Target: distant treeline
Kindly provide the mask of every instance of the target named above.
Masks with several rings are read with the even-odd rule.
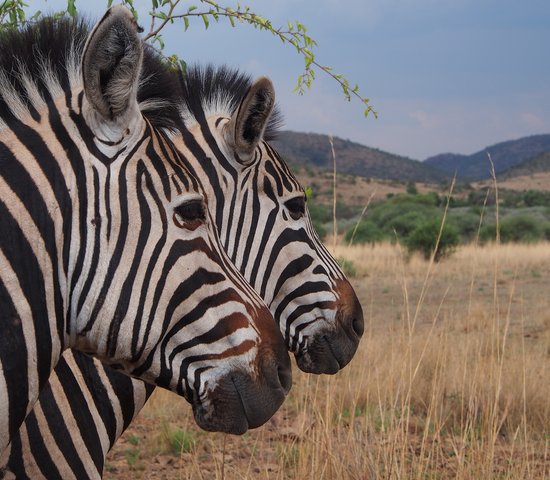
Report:
[[[340,211],[344,214],[344,218],[358,218],[345,232],[345,241],[353,243],[373,243],[387,241],[398,241],[412,251],[419,250],[428,258],[432,252],[439,237],[439,249],[436,256],[441,257],[449,253],[456,245],[476,240],[482,243],[496,240],[498,227],[499,241],[504,242],[531,242],[550,240],[550,192],[532,190],[523,192],[509,191],[498,191],[498,208],[495,190],[483,191],[472,191],[466,196],[448,198],[435,192],[420,194],[409,189],[410,193],[391,195],[384,201],[371,205],[359,221],[356,208],[339,205]],[[328,224],[332,218],[331,207],[324,205],[316,205],[314,200],[310,206],[310,215],[320,236],[325,236]],[[444,222],[445,209],[448,204],[447,214]]]

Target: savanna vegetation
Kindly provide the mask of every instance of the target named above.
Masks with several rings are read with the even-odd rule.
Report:
[[[410,252],[419,251],[428,259],[435,251],[436,261],[451,254],[459,244],[467,244],[474,241],[484,243],[493,242],[498,239],[501,243],[514,242],[528,243],[550,240],[550,192],[534,190],[521,191],[472,190],[451,196],[433,191],[420,194],[410,182],[404,186],[402,193],[389,193],[384,200],[375,201],[364,211],[359,204],[355,206],[336,201],[336,217],[343,228],[345,241],[350,244],[399,242]],[[324,237],[330,232],[333,219],[333,205],[317,202],[313,193],[309,204],[311,217],[320,236]]]
[[[393,190],[381,201],[358,193],[354,202],[342,197],[336,204],[337,230],[345,235],[338,243],[328,242],[352,279],[364,309],[367,327],[358,351],[351,364],[335,376],[307,376],[294,367],[294,385],[284,406],[267,424],[240,437],[202,432],[194,423],[190,406],[170,393],[158,390],[109,456],[105,474],[106,479],[448,479],[550,479],[550,266],[550,234],[550,196],[542,192],[515,192],[476,190],[469,187],[447,199],[446,190],[432,192],[410,185],[383,185]],[[177,21],[184,32],[190,20],[202,22],[206,28],[220,20],[259,28],[277,36],[277,27],[245,7],[232,10],[216,2],[199,0],[199,8],[187,6],[178,19],[168,15],[180,1],[151,1],[151,17],[156,19],[147,35],[157,48],[164,46],[159,27]],[[311,83],[317,63],[311,52],[312,42],[302,23],[293,23],[283,32],[289,36],[282,38],[304,58],[305,72],[298,78],[298,91]],[[314,185],[308,207],[322,237],[332,232],[332,203],[321,201],[324,193]],[[34,17],[25,17],[22,0],[0,6],[0,24],[8,29]],[[359,94],[342,76],[335,76],[347,98]],[[67,15],[76,13],[75,0],[67,2]],[[365,113],[373,112],[367,99],[357,96],[365,104]],[[178,59],[167,56],[176,66],[185,67]],[[348,179],[359,186],[367,181]]]
[[[335,255],[355,267],[354,285],[363,304],[367,328],[356,356],[346,368],[335,376],[308,376],[294,368],[294,387],[282,408],[269,423],[240,437],[200,432],[194,423],[189,405],[159,390],[109,457],[106,479],[382,479],[544,479],[550,477],[550,290],[550,243],[459,245],[453,255],[442,262],[425,261],[421,254],[409,256],[397,242],[355,245],[344,243],[336,245]]]

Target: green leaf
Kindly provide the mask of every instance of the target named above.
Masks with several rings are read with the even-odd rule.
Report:
[[[160,50],[162,50],[166,47],[165,46],[163,39],[161,35],[156,35],[152,41],[153,45],[154,43],[158,43]]]
[[[42,14],[41,10],[38,10],[30,17],[31,21],[35,21],[39,19]]]
[[[209,21],[208,16],[207,14],[203,14],[202,17],[205,27],[205,29],[208,29],[209,25]]]
[[[184,16],[183,18],[184,26],[184,31],[187,31],[189,27],[189,21],[188,17]]]
[[[190,13],[197,9],[198,7],[195,5],[193,5],[188,8],[188,13]]]
[[[67,11],[71,17],[74,17],[76,14],[76,9],[75,0],[68,0],[67,5]]]
[[[187,64],[183,59],[179,59],[178,64],[179,62],[179,67],[182,73],[185,74],[187,71]]]

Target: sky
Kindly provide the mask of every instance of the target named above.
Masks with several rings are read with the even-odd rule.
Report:
[[[189,63],[208,62],[236,67],[256,77],[266,75],[272,79],[285,121],[284,129],[329,134],[418,160],[444,152],[471,154],[495,143],[540,133],[550,133],[550,0],[349,0],[241,0],[241,5],[249,5],[252,11],[270,19],[274,26],[286,26],[288,21],[300,20],[318,44],[314,51],[316,60],[348,78],[351,84],[358,84],[362,95],[369,98],[378,115],[364,118],[362,102],[345,100],[337,83],[320,71],[310,90],[301,96],[294,92],[297,77],[303,72],[303,61],[293,48],[265,32],[258,31],[245,24],[232,28],[227,21],[211,22],[207,32],[201,19],[192,20],[186,33],[181,23],[168,26],[164,33],[165,53],[178,55]],[[76,0],[77,10],[97,19],[104,11],[106,2]],[[55,11],[66,7],[66,0],[29,0],[29,10]],[[134,0],[143,28],[148,29],[151,0]],[[193,3],[202,8],[200,0],[181,0],[184,10]],[[236,7],[236,1],[218,0],[219,4]]]

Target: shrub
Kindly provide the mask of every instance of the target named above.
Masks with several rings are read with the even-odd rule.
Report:
[[[462,240],[467,241],[473,240],[477,235],[479,228],[480,218],[480,214],[471,211],[459,212],[461,213],[450,211],[451,215],[448,219],[449,224],[456,228]]]
[[[185,430],[180,428],[172,429],[168,427],[164,432],[172,453],[176,454],[180,454],[183,452],[191,452],[194,448],[197,442],[197,437],[196,433],[190,430]]]
[[[441,233],[438,245],[437,241],[441,228],[441,218],[434,218],[418,226],[405,241],[405,245],[410,253],[417,251],[421,252],[425,259],[429,259],[433,253],[435,261],[438,261],[452,253],[459,242],[459,235],[457,229],[453,226],[449,224],[445,224]]]
[[[411,180],[411,181],[408,182],[406,188],[406,192],[409,194],[414,195],[418,193],[417,187],[415,182]]]
[[[548,228],[546,222],[542,223],[532,216],[524,214],[518,214],[504,219],[500,222],[500,240],[502,243],[517,242],[527,243],[534,242],[547,238]],[[480,233],[480,240],[485,242],[488,241],[496,240],[496,224],[492,223],[483,227]]]
[[[546,240],[550,240],[550,222],[544,222],[541,226],[543,234],[543,238]]]
[[[544,192],[537,190],[529,190],[523,194],[523,200],[525,205],[529,207],[532,206],[545,206],[550,205],[550,195],[548,192]]]
[[[387,222],[386,227],[388,231],[396,234],[398,238],[406,238],[421,224],[425,223],[429,217],[425,211],[419,210],[421,211],[411,211],[401,215],[399,215]]]
[[[312,221],[312,225],[318,236],[321,239],[325,238],[327,234],[327,231],[323,224],[317,221]]]
[[[356,268],[351,260],[343,258],[344,257],[339,257],[338,259],[337,257],[337,262],[346,276],[351,277],[355,277],[357,274]]]
[[[309,200],[307,205],[310,217],[314,228],[318,235],[321,239],[325,237],[327,233],[324,224],[332,220],[332,214],[331,210],[328,206],[310,201]]]
[[[358,206],[351,206],[339,200],[338,200],[336,204],[336,215],[338,219],[349,219],[353,217],[358,214]],[[332,219],[332,207],[328,207],[330,212],[330,219]]]
[[[329,206],[310,201],[309,200],[307,205],[309,214],[313,222],[326,223],[332,220],[332,210]]]
[[[534,242],[543,238],[543,231],[541,223],[531,216],[527,215],[515,215],[511,217],[503,219],[500,226],[500,236],[502,242]]]
[[[417,219],[427,219],[438,214],[438,209],[434,204],[434,197],[429,197],[422,195],[400,195],[394,197],[390,200],[373,206],[368,213],[367,218],[387,233],[392,234],[394,227],[394,220],[399,217],[410,214],[409,221],[413,216]],[[401,219],[400,223],[404,222]]]
[[[384,239],[384,235],[381,229],[377,225],[372,222],[368,220],[362,220],[359,224],[356,230],[355,226],[347,231],[345,237],[346,242],[350,242],[353,236],[353,243],[374,243],[382,241]],[[355,236],[353,234],[355,230]]]
[[[485,225],[480,229],[479,240],[483,243],[496,240],[496,225],[495,223],[491,223]]]

